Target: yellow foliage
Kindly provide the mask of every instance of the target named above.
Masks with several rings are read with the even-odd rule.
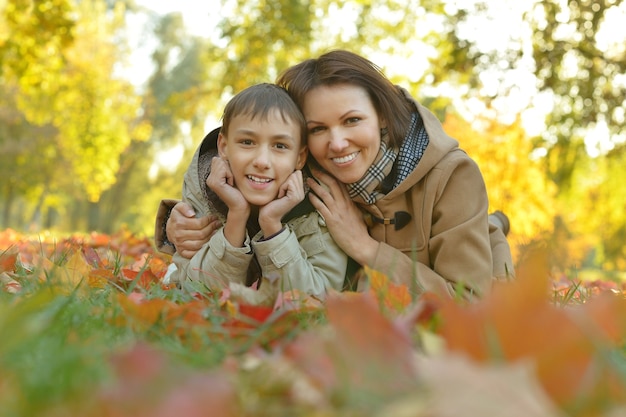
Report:
[[[460,146],[477,162],[484,177],[490,201],[490,211],[501,210],[506,213],[511,222],[511,230],[510,241],[524,242],[532,239],[544,232],[551,232],[557,211],[556,196],[556,188],[545,176],[539,162],[531,157],[532,145],[518,118],[512,125],[504,125],[494,120],[478,119],[473,125],[454,114],[447,114],[444,124],[444,128],[448,134],[460,141]]]

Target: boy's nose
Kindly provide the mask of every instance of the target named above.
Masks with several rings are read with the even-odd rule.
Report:
[[[259,149],[255,157],[253,162],[255,167],[259,168],[264,169],[268,168],[270,165],[270,153],[268,149],[264,148],[259,148]]]

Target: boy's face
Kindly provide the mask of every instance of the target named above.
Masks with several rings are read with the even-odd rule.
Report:
[[[276,198],[280,187],[294,170],[302,168],[306,162],[307,148],[303,146],[298,125],[292,121],[285,122],[278,110],[274,110],[265,121],[258,117],[253,119],[248,115],[240,115],[232,118],[228,128],[228,133],[227,137],[220,133],[218,140],[218,147],[220,156],[228,160],[234,179],[235,185],[251,205],[264,206]]]

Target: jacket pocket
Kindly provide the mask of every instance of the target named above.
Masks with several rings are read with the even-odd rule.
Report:
[[[307,257],[321,253],[325,250],[323,235],[329,233],[321,216],[316,212],[290,220],[288,224],[291,229],[296,236],[301,248]]]

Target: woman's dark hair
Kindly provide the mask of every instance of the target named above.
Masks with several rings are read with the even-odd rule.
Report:
[[[248,115],[253,119],[259,117],[266,122],[272,110],[277,109],[285,122],[292,122],[298,125],[301,137],[301,144],[306,146],[307,138],[306,122],[300,109],[285,89],[274,84],[264,83],[251,86],[239,92],[229,101],[225,107],[222,118],[222,133],[226,135],[232,118],[242,115]]]
[[[305,94],[319,86],[329,86],[341,84],[349,84],[361,87],[366,90],[380,118],[386,121],[390,139],[392,145],[399,146],[404,139],[410,123],[413,107],[398,88],[383,74],[379,67],[370,61],[354,53],[344,50],[336,50],[325,53],[316,59],[309,59],[291,67],[280,74],[276,83],[287,90],[296,103],[303,109]]]

